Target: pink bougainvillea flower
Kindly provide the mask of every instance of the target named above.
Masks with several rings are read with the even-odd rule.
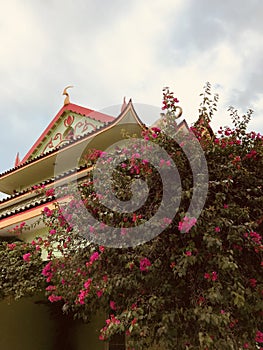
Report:
[[[16,246],[16,244],[14,243],[10,243],[12,244],[7,244],[7,247],[11,250],[13,250]]]
[[[52,262],[50,262],[52,261],[48,262],[46,266],[44,267],[42,271],[42,276],[43,274],[46,278],[50,273],[52,268]]]
[[[143,271],[148,271],[148,269],[151,265],[151,263],[149,259],[147,258],[142,258],[140,261],[140,270]]]
[[[49,301],[53,303],[54,302],[58,302],[56,301],[62,300],[62,296],[58,296],[53,294],[48,297]]]
[[[131,326],[132,325],[136,324],[138,320],[136,319],[138,318],[134,318],[131,322]]]
[[[178,227],[179,231],[183,233],[185,233],[189,232],[192,227],[196,224],[197,220],[196,218],[190,218],[186,216],[185,216],[182,221],[179,222]]]
[[[211,277],[212,281],[216,281],[218,278],[217,272],[213,271],[211,275]]]
[[[250,236],[254,243],[258,244],[256,245],[261,245],[262,243],[262,238],[260,234],[256,232],[252,231],[251,233],[250,231]]]
[[[45,289],[48,291],[52,291],[56,290],[56,286],[52,285],[50,285]]]
[[[116,310],[117,309],[116,304],[114,301],[110,301],[110,307],[112,310]]]
[[[131,306],[132,311],[133,310],[137,309],[137,303],[133,303]]]
[[[108,276],[106,275],[104,275],[103,278],[102,278],[105,283],[108,281]]]
[[[112,314],[111,316],[110,314],[111,320],[111,322],[114,324],[118,324],[116,325],[120,324],[120,320],[118,319]]]
[[[51,229],[49,232],[51,236],[52,235],[56,234],[56,230],[55,229]]]
[[[98,252],[94,252],[90,257],[90,263],[92,263],[97,260],[99,259],[99,253]]]
[[[217,138],[215,138],[214,141],[215,144],[219,144],[220,140]]]
[[[78,297],[77,303],[82,304],[80,305],[84,305],[85,303],[85,298],[87,295],[89,291],[87,290],[80,290]]]
[[[27,262],[29,262],[30,261],[31,253],[27,253],[23,255],[23,260]]]
[[[175,262],[171,262],[170,267],[172,270],[176,265],[176,263]]]
[[[217,233],[221,231],[220,227],[216,226],[218,227],[215,227],[214,231],[215,229],[215,233],[216,231]]]
[[[192,256],[192,252],[191,251],[187,251],[185,252],[186,256]]]
[[[210,279],[211,277],[209,273],[205,273],[204,276],[205,279]]]
[[[22,229],[26,224],[26,222],[22,222],[21,224],[20,222],[20,229]]]
[[[202,296],[201,295],[198,299],[198,301],[197,301],[199,305],[203,304],[205,302],[205,298]]]
[[[55,192],[53,188],[49,189],[48,189],[45,194],[47,197],[52,196],[56,195],[55,194]]]
[[[161,129],[157,127],[153,127],[151,128],[155,133],[159,133],[161,130]]]
[[[98,290],[96,293],[99,299],[103,294],[103,290]]]
[[[257,151],[253,150],[251,150],[246,156],[246,158],[256,158],[257,154]]]
[[[263,343],[263,332],[262,332],[258,330],[256,334],[255,341],[259,343]]]
[[[49,217],[52,216],[53,212],[52,210],[51,210],[47,207],[46,206],[43,210],[43,211],[45,215],[45,216]]]
[[[134,267],[134,264],[135,263],[131,262],[129,264],[129,268],[131,271]]]
[[[218,279],[218,275],[217,272],[213,271],[210,275],[210,273],[205,273],[204,276],[205,279],[215,281]]]
[[[257,280],[253,278],[249,280],[251,287],[255,288],[257,284]]]
[[[92,278],[89,278],[84,284],[84,288],[86,289],[90,289],[89,288],[92,282]]]

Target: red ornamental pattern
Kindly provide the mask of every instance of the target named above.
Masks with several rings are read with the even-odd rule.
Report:
[[[86,132],[93,131],[97,129],[95,125],[86,119],[85,121],[80,121],[75,124],[74,129],[74,137],[77,137],[82,135]],[[67,141],[61,132],[57,132],[54,137],[51,137],[47,143],[41,154],[43,154],[55,148],[60,146],[63,142]],[[72,124],[74,121],[74,116],[69,115],[64,121],[64,123],[65,127],[69,128]]]
[[[67,127],[71,126],[74,121],[74,116],[70,115],[64,120],[64,124],[66,128]]]
[[[74,128],[74,133],[75,137],[80,136],[86,132],[87,131],[92,131],[96,130],[96,126],[92,123],[89,121],[85,120],[84,122],[82,121],[77,122]],[[93,130],[89,130],[89,127],[93,128],[91,129]]]

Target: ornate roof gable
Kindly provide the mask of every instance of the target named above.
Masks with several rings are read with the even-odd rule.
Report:
[[[0,175],[0,191],[8,194],[19,193],[36,185],[48,180],[54,176],[54,168],[58,152],[63,156],[68,157],[68,152],[73,152],[82,147],[104,150],[111,145],[113,141],[117,142],[121,139],[126,138],[125,131],[130,135],[140,135],[145,126],[136,113],[130,100],[118,117],[116,118],[72,104],[68,104],[62,108],[28,153],[20,163],[18,156],[14,168],[8,170]],[[65,172],[76,166],[68,158],[60,171]],[[59,138],[58,133],[61,133],[61,141]],[[57,141],[59,139],[57,145],[53,140]],[[92,123],[94,127],[90,128]]]
[[[105,114],[70,103],[68,103],[62,107],[55,117],[22,160],[20,164],[46,153],[54,149],[64,145],[69,141],[77,138],[98,129],[102,126],[114,120],[115,118]]]

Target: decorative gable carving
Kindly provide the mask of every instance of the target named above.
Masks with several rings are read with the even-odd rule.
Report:
[[[37,148],[32,155],[33,157],[41,155],[61,146],[69,141],[77,138],[93,131],[104,124],[104,123],[90,118],[85,116],[84,117],[74,113],[67,112],[59,121],[50,133],[47,134],[45,138]]]
[[[20,164],[22,164],[29,160],[31,160],[38,156],[46,153],[61,146],[64,143],[68,141],[93,131],[109,122],[112,122],[115,118],[111,116],[83,107],[70,103],[63,106],[42,134],[29,151],[21,161]]]

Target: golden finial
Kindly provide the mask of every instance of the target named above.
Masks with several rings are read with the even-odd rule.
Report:
[[[64,105],[66,105],[70,103],[68,91],[67,93],[67,89],[72,88],[74,87],[72,86],[69,86],[65,87],[65,88],[63,92],[63,93],[61,94],[66,96],[64,100]]]
[[[177,111],[176,115],[175,113],[175,117],[177,119],[181,117],[183,112],[182,108],[179,106],[175,106],[175,112]]]

